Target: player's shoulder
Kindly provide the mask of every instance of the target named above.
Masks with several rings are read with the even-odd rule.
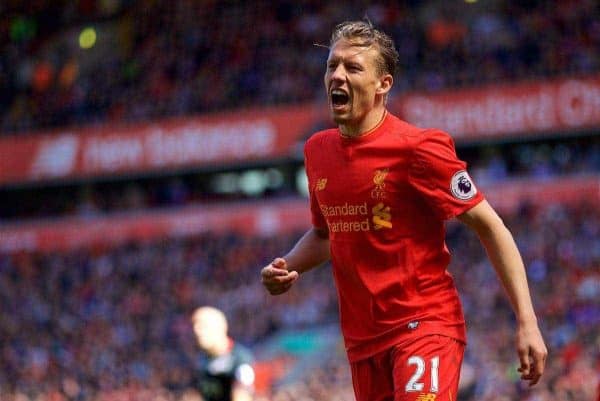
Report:
[[[316,149],[323,148],[326,144],[339,137],[339,128],[331,128],[318,131],[311,135],[306,141],[304,146],[305,152],[312,149]]]
[[[246,346],[236,342],[233,347],[232,352],[238,364],[246,363],[249,364],[253,363],[254,357],[253,352]]]
[[[454,147],[454,143],[453,139],[449,133],[439,128],[425,128],[416,126],[402,120],[398,119],[395,123],[396,128],[395,131],[400,133],[402,137],[407,143],[409,147],[416,149],[420,149],[428,147]]]
[[[316,132],[309,137],[306,142],[308,144],[317,144],[332,138],[336,138],[339,134],[339,128],[327,128],[329,129],[324,129]]]
[[[391,116],[392,118],[391,124],[392,130],[407,140],[416,144],[420,144],[423,142],[434,140],[452,140],[451,136],[445,131],[438,128],[420,127],[410,123],[395,116]]]
[[[435,128],[429,128],[423,130],[420,135],[418,146],[421,147],[435,147],[454,148],[455,145],[452,136],[447,132],[441,129]]]

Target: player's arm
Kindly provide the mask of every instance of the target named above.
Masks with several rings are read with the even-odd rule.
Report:
[[[547,350],[539,328],[533,307],[530,294],[523,262],[512,235],[492,207],[484,200],[468,211],[458,216],[458,219],[474,230],[485,248],[489,258],[510,300],[518,322],[517,343],[517,349],[519,353],[521,378],[529,381],[531,386],[536,384],[542,375],[547,355]]]
[[[319,229],[313,227],[306,232],[289,252],[283,258],[277,258],[272,262],[261,270],[261,279],[262,283],[271,295],[279,295],[289,290],[300,274],[312,269],[329,260],[330,256],[328,231],[324,229]]]
[[[253,399],[253,392],[244,386],[238,385],[234,385],[233,389],[232,390],[232,401],[252,401]]]
[[[235,379],[232,388],[231,401],[252,401],[254,398],[254,393],[255,373],[253,368],[250,363],[244,363],[237,367],[235,374]]]

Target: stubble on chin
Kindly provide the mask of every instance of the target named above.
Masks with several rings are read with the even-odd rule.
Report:
[[[340,116],[334,115],[333,114],[332,118],[335,123],[339,125],[340,124],[342,124],[347,120]]]
[[[344,113],[344,114],[335,113],[334,111],[330,111],[330,114],[333,121],[337,124],[344,124],[348,123],[349,119],[349,116]]]

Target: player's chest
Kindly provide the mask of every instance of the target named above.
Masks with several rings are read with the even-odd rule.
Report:
[[[328,157],[325,161],[312,169],[312,188],[318,200],[326,203],[343,199],[367,202],[393,201],[409,190],[407,165],[401,159],[397,158],[369,156],[349,158],[342,154],[336,154]]]

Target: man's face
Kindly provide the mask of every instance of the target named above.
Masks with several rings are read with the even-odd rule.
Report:
[[[226,334],[226,330],[224,327],[220,317],[209,311],[203,311],[194,315],[194,317],[192,321],[194,333],[197,339],[198,345],[205,350],[212,350]]]
[[[376,63],[379,53],[376,47],[357,46],[344,39],[340,39],[334,44],[329,53],[324,81],[328,96],[328,100],[332,117],[337,124],[358,125],[375,106],[377,91],[381,84],[381,78],[378,73]]]

